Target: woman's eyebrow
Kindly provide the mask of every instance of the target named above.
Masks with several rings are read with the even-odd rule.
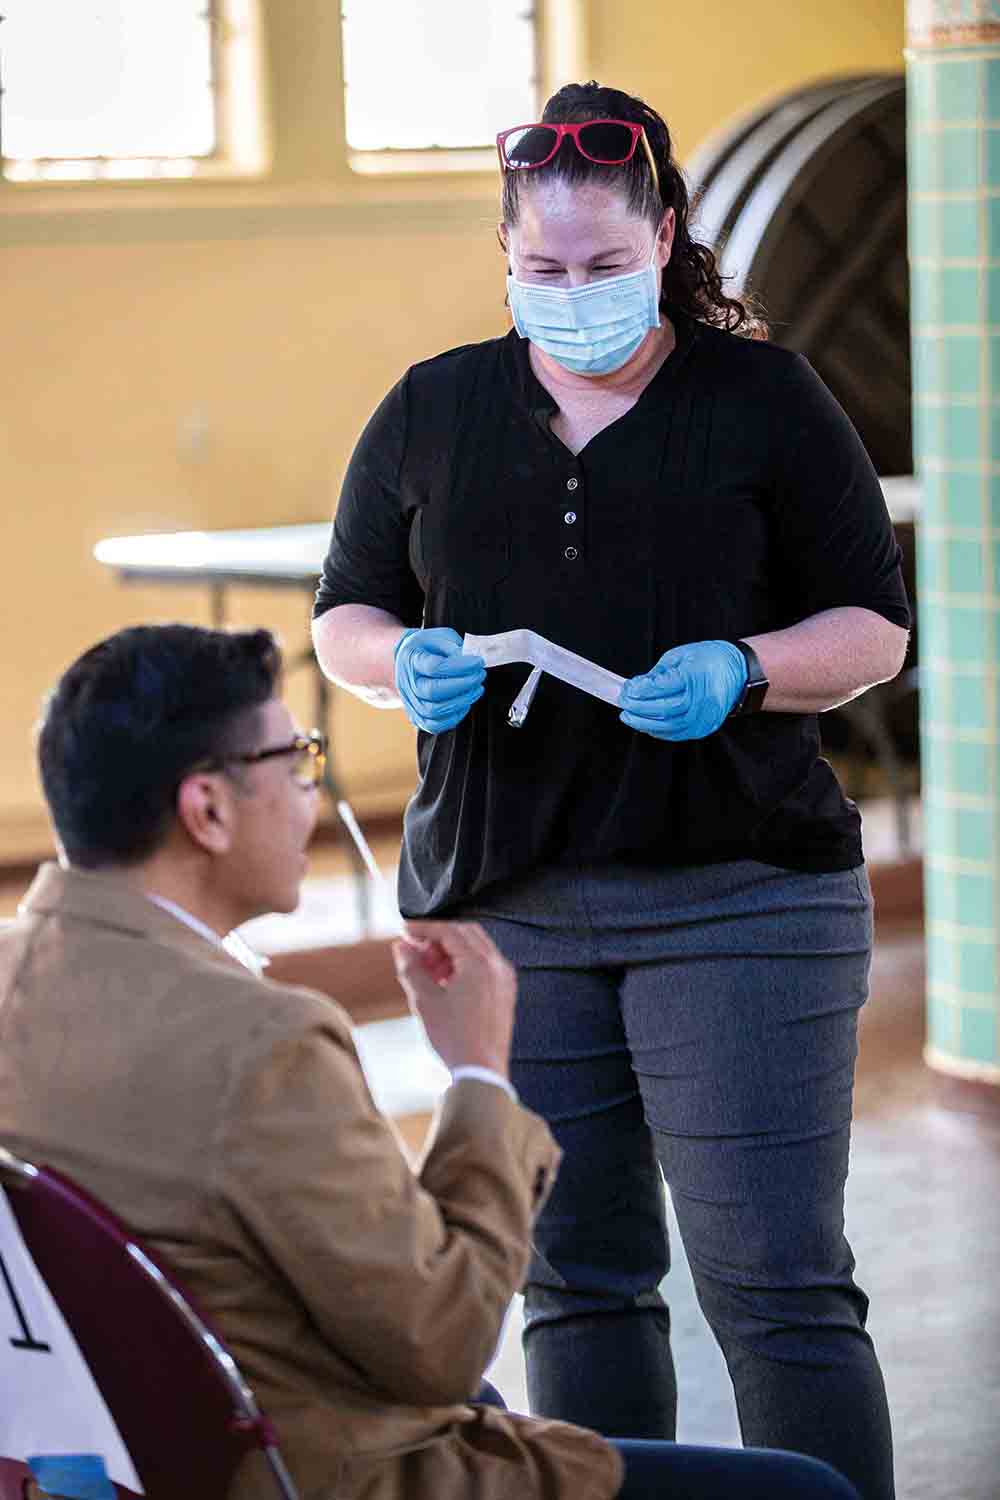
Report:
[[[591,265],[614,257],[636,253],[631,246],[613,246],[595,253],[587,259],[586,264]],[[525,262],[529,261],[555,265],[565,264],[561,259],[544,255],[536,252],[524,252],[520,258]]]
[[[592,264],[617,257],[635,253],[634,248],[627,246],[615,246],[603,250],[590,257],[588,264]]]

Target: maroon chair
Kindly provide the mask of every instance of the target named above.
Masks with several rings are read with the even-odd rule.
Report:
[[[56,1170],[26,1162],[0,1146],[0,1180],[29,1253],[89,1367],[150,1500],[223,1500],[242,1460],[251,1450],[261,1450],[280,1500],[299,1500],[278,1448],[276,1435],[231,1355],[168,1270],[107,1208]],[[24,1468],[8,1461],[0,1465],[0,1500],[21,1496]]]

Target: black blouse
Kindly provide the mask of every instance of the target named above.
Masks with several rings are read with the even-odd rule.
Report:
[[[804,358],[766,342],[743,339],[675,315],[677,346],[631,410],[596,435],[576,457],[548,429],[556,404],[531,371],[527,344],[515,334],[448,352],[411,368],[372,415],[348,467],[314,613],[352,602],[386,609],[407,625],[450,626],[462,634],[529,628],[625,677],[646,671],[672,646],[704,639],[732,639],[774,631],[836,606],[862,606],[905,628],[909,618],[897,547],[877,477],[851,422]],[[453,732],[418,736],[419,786],[406,811],[399,895],[404,915],[441,914],[489,886],[540,865],[614,860],[674,866],[747,858],[810,872],[847,869],[861,862],[860,818],[820,754],[817,716],[767,712],[731,720],[706,739],[673,744],[625,728],[615,708],[545,675],[523,728],[510,728],[506,715],[530,668],[506,665],[488,670],[485,695]]]

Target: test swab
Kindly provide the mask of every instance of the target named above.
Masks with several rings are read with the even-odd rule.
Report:
[[[464,654],[481,656],[487,667],[512,663],[526,663],[610,704],[617,705],[625,678],[614,673],[528,629],[520,629],[489,635],[465,634],[463,645]]]
[[[534,667],[522,689],[508,711],[508,721],[511,727],[518,728],[522,727],[538,687],[542,674],[542,668]]]

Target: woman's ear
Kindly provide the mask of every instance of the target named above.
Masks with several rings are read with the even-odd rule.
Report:
[[[671,257],[672,249],[676,226],[676,216],[674,208],[668,208],[664,213],[658,231],[658,261],[661,269],[665,268]]]
[[[504,222],[500,222],[497,227],[497,239],[505,255],[509,255],[509,239],[507,226]]]

